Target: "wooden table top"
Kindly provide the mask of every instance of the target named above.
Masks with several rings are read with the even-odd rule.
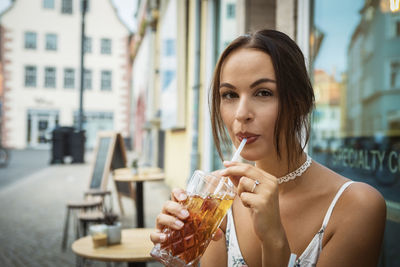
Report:
[[[162,172],[140,172],[140,170],[139,169],[139,174],[133,174],[130,168],[124,168],[122,169],[116,169],[113,176],[115,181],[124,182],[134,182],[155,181],[160,181],[165,179],[165,174]]]
[[[82,257],[95,260],[118,262],[145,262],[155,260],[150,256],[150,252],[153,247],[153,244],[150,240],[150,233],[156,230],[152,228],[136,228],[132,229],[126,229],[122,230],[121,244],[118,244],[105,247],[94,248],[92,238],[90,235],[79,239],[72,243],[72,248],[73,252]]]

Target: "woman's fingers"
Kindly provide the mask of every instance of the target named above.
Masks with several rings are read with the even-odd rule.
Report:
[[[262,179],[265,182],[270,182],[275,183],[277,179],[273,176],[249,164],[236,162],[224,162],[226,169],[220,171],[220,175],[230,177],[233,183],[237,185],[238,184],[241,177],[245,176],[254,180],[258,179],[261,183]]]
[[[257,201],[258,200],[257,195],[251,193],[245,192],[243,192],[240,196],[240,198],[242,202],[243,205],[248,208],[252,209],[257,205],[255,205]]]
[[[186,219],[189,215],[189,213],[187,209],[186,209],[180,204],[176,202],[172,201],[167,201],[164,205],[162,211],[162,213],[170,215],[172,215],[181,219]]]
[[[168,227],[172,229],[178,230],[182,228],[184,224],[184,222],[173,216],[167,214],[161,213],[157,216],[156,221],[156,228],[158,229],[162,229],[166,227]]]
[[[237,190],[237,194],[240,196],[242,192],[245,192],[256,193],[256,187],[259,186],[258,184],[255,188],[254,186],[255,184],[255,180],[245,177],[241,177],[239,181],[239,182]],[[253,190],[254,187],[254,191]]]
[[[217,228],[216,232],[213,234],[212,239],[213,241],[217,241],[221,239],[223,236],[224,235],[222,230],[219,228]]]
[[[150,238],[151,240],[154,244],[159,243],[161,243],[165,241],[166,239],[166,234],[159,232],[154,232],[150,234]]]
[[[182,201],[186,200],[187,196],[185,191],[183,189],[179,188],[174,188],[171,193],[171,200],[178,202],[182,202]]]

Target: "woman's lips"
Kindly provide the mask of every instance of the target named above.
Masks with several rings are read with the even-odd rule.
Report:
[[[237,136],[240,142],[245,138],[247,138],[246,146],[247,145],[253,143],[258,139],[259,135],[252,135],[250,136],[241,135]]]

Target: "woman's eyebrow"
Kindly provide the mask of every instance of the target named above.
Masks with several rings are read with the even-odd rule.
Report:
[[[219,87],[219,88],[226,87],[227,87],[234,90],[236,89],[232,84],[228,83],[221,83]]]
[[[272,83],[276,83],[276,81],[268,78],[262,78],[254,82],[250,85],[251,88],[255,87],[260,84],[266,82]]]

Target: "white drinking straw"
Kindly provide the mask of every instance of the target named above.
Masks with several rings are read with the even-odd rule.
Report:
[[[233,163],[233,161],[237,161],[243,148],[247,141],[247,140],[245,137],[241,142],[238,148],[234,154],[234,155],[231,160]],[[228,184],[231,186],[233,186],[233,183],[232,182],[228,177],[227,181],[228,179]]]
[[[237,161],[243,148],[247,141],[247,138],[244,138],[241,142],[238,148],[234,154],[234,155],[231,160],[233,163],[233,161]]]

